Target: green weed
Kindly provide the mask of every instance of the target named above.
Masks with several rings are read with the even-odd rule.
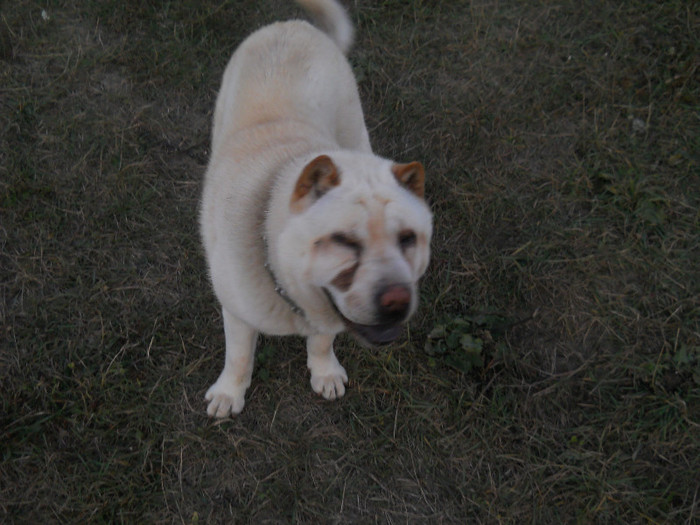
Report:
[[[447,365],[461,372],[466,373],[483,370],[489,358],[495,356],[501,357],[507,350],[506,344],[502,341],[494,341],[494,332],[502,332],[505,325],[503,317],[492,315],[476,315],[472,316],[456,317],[436,325],[427,336],[424,350],[430,358],[428,362],[431,366],[435,366],[437,359],[442,360]]]

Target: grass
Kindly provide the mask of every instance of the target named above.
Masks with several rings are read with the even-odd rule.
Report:
[[[289,2],[36,2],[21,0],[0,8],[0,372],[3,393],[0,420],[0,518],[5,523],[41,522],[692,523],[700,520],[700,213],[698,40],[700,11],[689,2],[486,2],[358,1],[349,6],[359,32],[351,56],[376,152],[404,161],[422,160],[428,169],[428,196],[436,217],[432,264],[422,286],[422,304],[403,341],[384,349],[370,350],[343,336],[336,349],[352,380],[345,398],[330,404],[316,397],[309,387],[302,339],[263,338],[245,411],[236,420],[207,420],[203,395],[218,374],[223,357],[223,326],[207,278],[196,223],[201,178],[206,166],[211,114],[223,68],[233,49],[253,27],[299,14]]]

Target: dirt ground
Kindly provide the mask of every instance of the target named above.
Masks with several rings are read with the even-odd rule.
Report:
[[[365,348],[344,335],[335,348],[351,379],[344,399],[326,403],[310,390],[303,339],[261,337],[245,411],[239,417],[218,421],[207,418],[204,394],[221,369],[224,337],[221,317],[208,280],[196,222],[202,178],[207,163],[212,111],[223,69],[234,48],[257,26],[303,14],[291,2],[279,0],[16,2],[0,3],[0,520],[4,523],[697,523],[700,519],[700,319],[700,8],[687,1],[346,1],[358,36],[351,55],[375,152],[400,161],[422,160],[427,170],[427,196],[436,219],[431,265],[423,281],[420,307],[400,341],[382,349]]]

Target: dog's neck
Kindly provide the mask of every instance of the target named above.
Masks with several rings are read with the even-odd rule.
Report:
[[[262,237],[264,259],[264,267],[268,273],[273,283],[274,290],[289,306],[293,313],[306,319],[306,315],[304,311],[289,295],[286,290],[281,284],[274,273],[269,257],[269,247],[267,237],[264,233],[261,237]]]

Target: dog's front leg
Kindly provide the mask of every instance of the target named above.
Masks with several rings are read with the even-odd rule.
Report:
[[[332,400],[342,397],[345,392],[345,385],[348,381],[347,373],[338,361],[334,353],[332,344],[335,336],[333,335],[320,334],[307,337],[307,365],[311,373],[311,385],[313,390],[327,399]]]
[[[240,413],[245,403],[244,395],[251,382],[257,333],[254,329],[222,308],[224,323],[226,351],[224,368],[216,382],[207,391],[205,398],[209,402],[207,410],[208,415],[221,418]]]

